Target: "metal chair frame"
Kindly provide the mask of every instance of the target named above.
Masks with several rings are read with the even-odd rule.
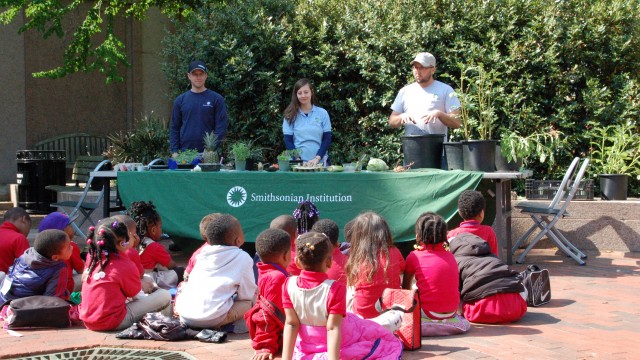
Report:
[[[589,164],[589,159],[585,158],[576,174],[576,169],[580,159],[576,156],[570,165],[553,200],[547,204],[528,202],[519,203],[515,207],[521,209],[522,213],[529,214],[534,223],[518,240],[511,250],[513,254],[530,236],[536,229],[540,229],[540,231],[526,248],[520,255],[516,261],[518,263],[523,263],[526,256],[533,247],[546,235],[566,254],[575,260],[579,265],[585,265],[584,259],[588,257],[574,246],[555,226],[558,221],[563,218],[570,215],[567,211],[568,207],[576,192]],[[567,192],[566,190],[569,185],[572,188]]]

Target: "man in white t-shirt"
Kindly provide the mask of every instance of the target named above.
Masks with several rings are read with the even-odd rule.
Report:
[[[460,103],[452,87],[439,81],[435,80],[433,76],[436,70],[436,60],[434,56],[426,51],[418,54],[411,63],[414,77],[416,82],[402,88],[391,106],[392,112],[389,118],[389,123],[392,128],[404,127],[406,135],[437,134],[444,134],[445,142],[447,139],[448,128],[459,128],[461,124],[459,117]]]

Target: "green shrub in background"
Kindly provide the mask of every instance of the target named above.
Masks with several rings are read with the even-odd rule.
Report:
[[[175,26],[176,31],[166,36],[164,69],[175,95],[187,89],[186,66],[194,58],[203,59],[209,67],[208,86],[226,97],[230,118],[229,139],[255,139],[257,145],[272,149],[264,155],[271,162],[284,148],[281,130],[282,112],[290,100],[292,84],[299,78],[308,77],[314,81],[319,102],[331,115],[334,139],[329,155],[335,163],[355,161],[354,154],[364,152],[393,164],[401,157],[401,130],[390,129],[387,122],[391,104],[400,88],[413,81],[409,61],[420,51],[431,51],[438,59],[436,78],[456,87],[463,69],[477,65],[501,74],[494,100],[499,125],[492,137],[500,139],[500,128],[527,135],[553,128],[565,135],[566,148],[553,149],[556,163],[538,163],[533,153],[527,165],[548,178],[560,178],[573,156],[589,156],[589,127],[619,123],[640,116],[638,84],[640,80],[640,0],[589,1],[515,0],[492,1],[436,0],[232,0],[219,4],[206,4]],[[630,194],[640,194],[638,180],[630,181]]]

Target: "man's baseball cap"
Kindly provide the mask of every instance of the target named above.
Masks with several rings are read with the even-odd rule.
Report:
[[[60,212],[51,213],[41,220],[38,230],[41,232],[45,230],[55,229],[60,230],[64,230],[71,222],[70,218],[66,215]]]
[[[436,65],[436,59],[431,53],[425,52],[421,52],[420,54],[419,52],[411,63],[412,66],[415,62],[421,63],[420,64],[424,67],[435,67]]]
[[[188,72],[191,73],[195,70],[200,70],[206,73],[208,72],[205,64],[204,63],[204,62],[197,60],[190,62]]]

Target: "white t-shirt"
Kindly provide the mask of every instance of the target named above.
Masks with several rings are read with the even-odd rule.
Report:
[[[436,80],[424,89],[416,82],[402,88],[391,106],[391,110],[401,113],[409,113],[414,119],[418,119],[425,115],[432,110],[439,110],[443,112],[448,113],[460,108],[460,103],[452,87]],[[436,134],[445,134],[445,140],[447,139],[448,127],[438,120],[434,123],[424,124],[405,124],[405,135]]]

